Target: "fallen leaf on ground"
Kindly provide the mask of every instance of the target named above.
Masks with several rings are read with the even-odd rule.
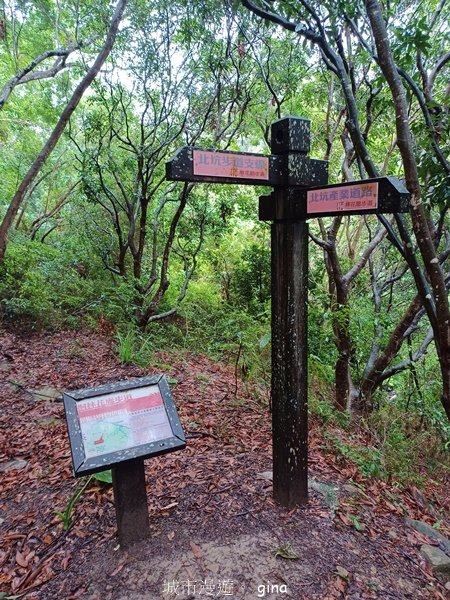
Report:
[[[275,557],[279,557],[290,560],[297,560],[299,557],[297,553],[295,551],[290,544],[286,544],[288,545],[281,546],[273,550],[273,553]]]
[[[203,552],[200,546],[191,541],[190,544],[191,549],[195,557],[198,558],[202,557],[203,553]]]
[[[23,568],[27,568],[28,566],[28,562],[26,559],[26,558],[21,552],[17,551],[16,554],[16,562],[19,566]]]
[[[341,578],[347,581],[349,579],[350,575],[350,573],[344,568],[338,565],[335,569],[336,574]]]

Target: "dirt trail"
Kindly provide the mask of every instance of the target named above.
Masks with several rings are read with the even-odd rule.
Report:
[[[404,516],[426,519],[430,517],[406,493],[394,504],[392,489],[384,483],[359,479],[355,467],[338,464],[335,456],[323,453],[320,423],[312,422],[310,441],[311,476],[336,488],[334,499],[317,485],[311,491],[308,506],[289,511],[274,504],[271,497],[271,482],[262,474],[271,468],[270,413],[241,383],[237,395],[233,370],[198,356],[157,356],[155,365],[146,370],[118,364],[111,347],[111,340],[85,332],[20,337],[0,332],[0,464],[20,461],[0,474],[0,598],[16,596],[29,600],[144,600],[209,598],[243,600],[266,597],[305,600],[346,598],[351,600],[445,598],[446,590],[431,576],[418,551],[424,540],[404,523]],[[183,451],[146,461],[146,474],[151,531],[148,539],[126,550],[118,549],[112,489],[95,481],[75,504],[68,532],[54,511],[64,511],[80,482],[73,479],[62,402],[48,394],[32,395],[31,390],[80,388],[163,371],[168,374],[183,426],[188,436],[188,447]],[[351,475],[360,488],[346,485]]]

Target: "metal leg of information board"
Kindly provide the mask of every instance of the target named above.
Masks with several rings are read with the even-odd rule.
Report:
[[[119,463],[112,468],[112,474],[115,504],[117,526],[120,545],[124,547],[148,537],[149,533],[149,524],[144,465],[144,460],[134,460],[121,463]]]

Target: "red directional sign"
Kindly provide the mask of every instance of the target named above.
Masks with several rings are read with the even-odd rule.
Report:
[[[306,189],[293,188],[286,191],[275,189],[271,195],[260,197],[259,210],[259,220],[271,221],[291,219],[292,220],[302,220],[320,217],[348,215],[378,214],[407,212],[409,208],[409,194],[403,183],[394,177],[389,176],[366,180],[350,182],[322,187],[310,187]]]
[[[269,158],[266,156],[257,156],[249,154],[243,154],[224,152],[207,151],[199,149],[193,149],[193,174],[206,176],[232,178],[259,179],[266,181],[269,179]]]
[[[308,215],[328,213],[347,212],[354,213],[363,210],[378,209],[378,182],[372,182],[364,183],[360,181],[353,185],[339,186],[330,186],[320,189],[308,190],[307,195],[307,211]]]
[[[290,185],[312,186],[325,185],[328,180],[328,162],[320,160],[312,159],[301,153],[291,154],[288,162],[285,156],[235,152],[231,151],[217,151],[187,146],[179,149],[166,164],[166,178],[170,181],[182,181],[226,184],[279,186]]]

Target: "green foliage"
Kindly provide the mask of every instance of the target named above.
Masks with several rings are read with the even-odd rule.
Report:
[[[395,410],[405,414],[408,422],[414,420],[419,423],[419,431],[424,430],[437,437],[444,446],[450,439],[450,424],[439,401],[439,396],[441,392],[441,384],[438,361],[435,351],[427,352],[423,359],[396,377],[395,382],[395,401],[388,403],[380,402],[380,411],[388,410],[392,405]]]
[[[224,303],[221,297],[219,286],[215,285],[210,281],[196,279],[191,285],[186,299],[179,312],[184,336],[184,347],[206,351],[212,356],[221,357],[225,355],[232,356],[236,355],[237,348],[241,345],[245,356],[252,349],[259,354],[268,352],[270,347],[269,342],[269,325],[267,316],[261,315],[257,319],[243,310]]]
[[[351,422],[351,416],[348,412],[335,409],[331,401],[324,397],[320,390],[314,389],[319,385],[325,388],[327,393],[329,394],[329,389],[325,381],[314,377],[314,382],[310,391],[310,395],[308,407],[310,414],[319,418],[323,424],[336,425],[344,429],[348,428]]]
[[[345,431],[340,431],[336,428],[337,422],[336,413],[328,403],[313,398],[310,407],[312,413],[319,416],[328,427],[324,436],[331,444],[332,452],[337,452],[346,460],[355,464],[362,476],[378,478],[391,481],[402,487],[414,484],[419,486],[423,485],[427,471],[432,474],[433,469],[441,469],[447,460],[448,450],[439,442],[434,430],[425,428],[414,413],[405,412],[390,403],[375,411],[366,421],[361,420],[358,425],[349,422]],[[372,443],[368,443],[368,439],[372,439]]]
[[[197,278],[192,282],[185,300],[177,314],[164,321],[153,321],[147,328],[145,334],[130,326],[121,328],[116,335],[116,347],[120,360],[145,366],[154,360],[153,351],[190,352],[205,353],[214,359],[228,361],[236,366],[238,377],[260,384],[262,396],[267,400],[267,391],[270,386],[270,328],[268,317],[254,318],[246,312],[224,303],[221,296],[219,287],[203,276]]]
[[[338,451],[345,459],[355,463],[358,467],[361,474],[366,477],[372,477],[383,478],[386,474],[383,466],[381,450],[372,446],[363,447],[343,440],[338,434],[332,432],[328,432],[324,435],[332,442],[334,449]]]
[[[431,470],[448,459],[448,452],[445,448],[445,439],[439,440],[439,431],[431,425],[426,425],[414,411],[406,411],[390,403],[386,403],[368,419],[368,424],[376,436],[378,447],[382,450],[384,470],[387,476],[403,485],[414,483],[419,484],[423,481],[424,471],[427,468]],[[423,465],[422,470],[419,465]]]
[[[132,325],[123,333],[119,331],[116,334],[116,348],[120,361],[127,364],[135,364],[141,366],[147,366],[151,358],[152,354],[151,342],[150,339],[145,337],[142,333],[137,331]]]
[[[365,530],[365,526],[362,524],[360,522],[357,516],[352,514],[347,514],[348,517],[352,523],[356,531],[361,532]]]
[[[80,277],[72,257],[49,246],[36,242],[25,240],[10,246],[5,263],[1,268],[0,279],[1,313],[3,321],[38,328],[65,326],[77,324],[77,315],[85,308],[86,304],[93,300],[92,282]]]
[[[244,249],[239,262],[235,267],[234,278],[234,282],[232,289],[234,292],[236,304],[245,308],[252,314],[257,315],[265,310],[265,306],[270,298],[270,287],[271,283],[270,272],[270,246],[266,243],[253,243]]]
[[[337,356],[334,341],[334,335],[332,325],[332,317],[330,309],[330,300],[327,285],[325,269],[322,251],[310,243],[310,262],[308,288],[309,293],[308,314],[308,343],[309,367],[312,377],[316,376],[322,380],[331,383],[333,382],[334,374],[333,366]]]
[[[318,417],[322,423],[326,424],[327,423],[334,422],[335,416],[336,411],[334,410],[331,402],[325,399],[321,398],[319,394],[315,393],[311,393],[309,398],[308,409],[311,414]]]
[[[432,47],[432,41],[430,37],[426,15],[422,15],[409,24],[408,28],[405,29],[404,25],[393,28],[394,34],[397,40],[396,49],[398,53],[399,57],[403,55],[405,57],[411,56],[419,50],[426,54]]]
[[[0,318],[3,322],[21,327],[34,329],[72,327],[79,327],[86,323],[94,325],[100,316],[111,322],[120,322],[129,317],[133,306],[133,289],[125,282],[115,286],[108,275],[100,269],[93,258],[86,256],[84,248],[72,238],[73,245],[67,243],[48,245],[16,235],[9,245],[5,262],[0,268]]]

